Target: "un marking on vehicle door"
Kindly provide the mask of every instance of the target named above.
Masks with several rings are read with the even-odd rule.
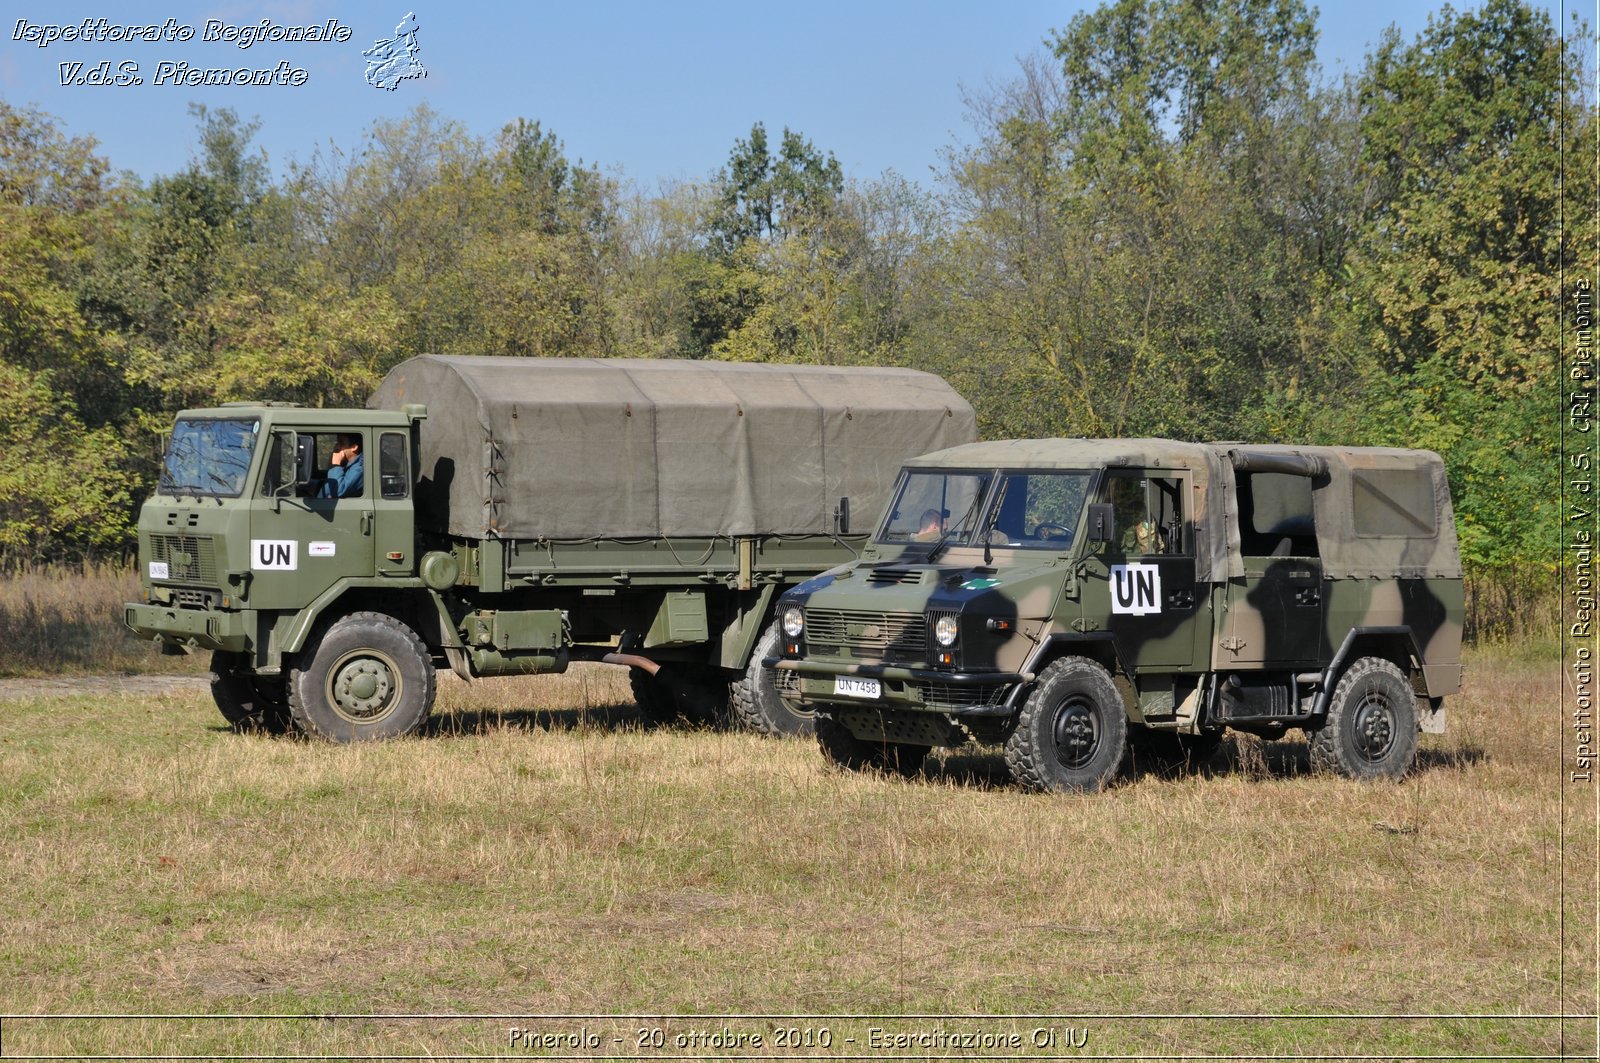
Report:
[[[252,539],[251,544],[252,570],[295,570],[297,566],[297,540],[270,540]]]
[[[1112,565],[1111,572],[1112,609],[1113,614],[1136,615],[1158,614],[1161,610],[1161,577],[1159,565],[1131,563]]]

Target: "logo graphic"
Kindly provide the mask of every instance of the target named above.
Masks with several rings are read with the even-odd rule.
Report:
[[[1112,614],[1137,615],[1161,613],[1161,582],[1159,565],[1131,563],[1111,565]]]
[[[417,38],[419,28],[414,12],[409,12],[396,27],[394,39],[377,41],[372,48],[364,50],[362,54],[367,57],[366,82],[374,87],[394,91],[403,80],[426,77],[427,71],[416,59],[419,49]]]

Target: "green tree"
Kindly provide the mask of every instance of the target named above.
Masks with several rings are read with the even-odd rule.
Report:
[[[961,223],[943,253],[946,312],[935,312],[925,343],[952,350],[943,361],[960,367],[962,350],[986,352],[971,375],[983,382],[980,415],[992,431],[1058,434],[1160,434],[1194,438],[1252,435],[1266,383],[1299,364],[1305,344],[1304,324],[1315,277],[1340,253],[1339,214],[1348,198],[1341,176],[1352,160],[1347,114],[1312,84],[1315,26],[1304,5],[1288,0],[1191,3],[1121,0],[1075,18],[1054,40],[1055,65],[1030,60],[1015,83],[970,102],[978,142],[953,154],[948,175]]]
[[[737,139],[726,168],[718,175],[719,208],[710,221],[712,249],[727,257],[749,240],[780,241],[822,219],[844,188],[843,170],[831,152],[825,156],[800,134],[785,127],[777,156],[771,155],[763,123],[755,123],[748,139]]]
[[[1594,112],[1577,79],[1589,38],[1582,28],[1565,42],[1545,13],[1515,0],[1489,0],[1475,12],[1442,8],[1413,42],[1390,33],[1372,56],[1361,78],[1361,177],[1375,191],[1347,260],[1344,284],[1325,293],[1323,311],[1347,344],[1363,354],[1342,379],[1325,380],[1318,388],[1316,427],[1353,441],[1418,445],[1441,451],[1449,462],[1465,559],[1481,572],[1536,562],[1551,564],[1556,531],[1558,421],[1548,411],[1560,320],[1555,300],[1563,267],[1573,265],[1576,246],[1561,220],[1592,217],[1595,189],[1592,144]],[[1573,119],[1563,131],[1563,110]]]
[[[125,199],[124,188],[107,178],[109,167],[90,139],[65,137],[51,118],[35,110],[17,110],[0,100],[0,275],[0,559],[9,562],[55,559],[123,548],[130,527],[132,465],[125,427],[133,415],[122,383],[117,338],[104,330],[92,302],[90,281],[97,248],[114,230]]]

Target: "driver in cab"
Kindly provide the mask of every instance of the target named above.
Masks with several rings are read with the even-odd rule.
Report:
[[[364,471],[360,436],[342,433],[337,436],[326,479],[317,496],[324,498],[337,498],[361,495],[364,481]]]

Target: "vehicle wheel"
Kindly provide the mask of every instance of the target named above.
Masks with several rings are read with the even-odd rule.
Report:
[[[1310,762],[1314,770],[1331,771],[1359,780],[1400,779],[1410,770],[1415,760],[1419,730],[1416,696],[1408,680],[1394,663],[1381,658],[1367,657],[1355,661],[1341,676],[1330,700],[1327,717],[1320,728],[1309,735]]]
[[[731,686],[732,704],[736,720],[750,729],[772,736],[802,736],[814,733],[815,723],[813,714],[782,698],[778,688],[776,670],[762,667],[762,660],[777,653],[780,637],[779,623],[775,621],[758,641],[744,675]]]
[[[1019,715],[1017,724],[1004,749],[1014,779],[1030,790],[1056,792],[1091,792],[1103,789],[1119,769],[1126,749],[1128,725],[1123,700],[1107,671],[1101,665],[1082,657],[1066,657],[1046,667]]]
[[[1173,776],[1197,772],[1207,764],[1219,749],[1223,739],[1222,732],[1195,734],[1155,731],[1140,727],[1130,733],[1129,740],[1134,768],[1166,776]]]
[[[654,677],[640,668],[630,669],[630,685],[640,712],[654,723],[665,725],[681,720],[696,724],[717,725],[727,719],[729,708],[729,684],[722,670],[710,667],[671,662],[661,665]]]
[[[904,743],[875,742],[858,738],[842,724],[832,718],[814,717],[814,729],[823,757],[829,764],[853,771],[879,771],[911,778],[918,774],[931,747]]]
[[[289,731],[292,725],[283,677],[256,676],[247,670],[248,655],[239,652],[217,651],[212,654],[210,669],[210,687],[213,698],[222,715],[237,733],[257,732],[280,735]]]
[[[289,707],[295,724],[307,734],[341,743],[395,738],[416,731],[431,712],[436,691],[436,674],[429,653],[415,633],[399,620],[382,613],[358,612],[335,621],[299,654],[299,663],[291,670],[288,686]]]

